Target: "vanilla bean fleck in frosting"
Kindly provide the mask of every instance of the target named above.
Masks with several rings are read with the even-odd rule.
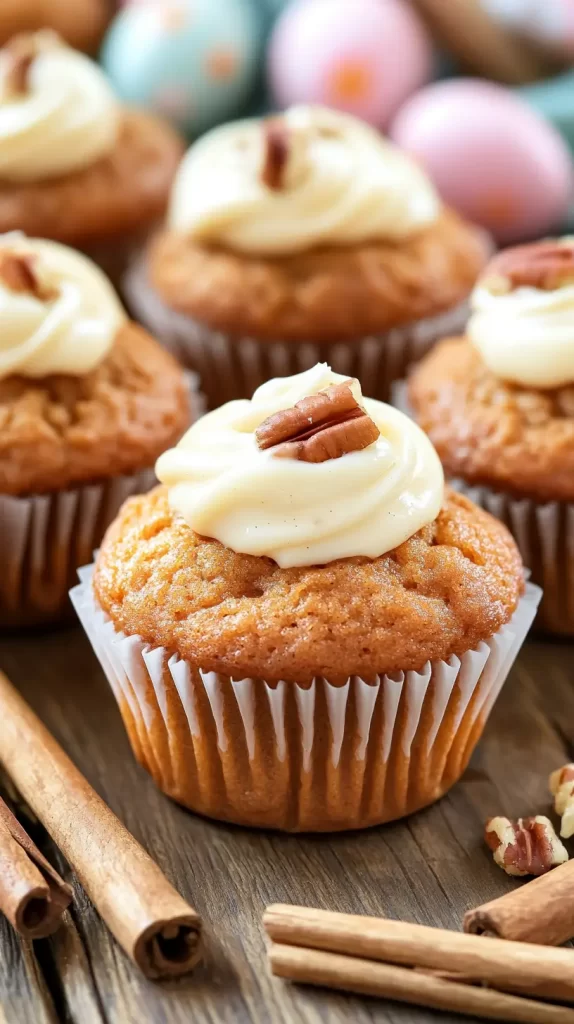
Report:
[[[40,378],[53,374],[83,375],[94,369],[111,349],[118,330],[127,317],[113,288],[101,270],[86,257],[60,244],[46,240],[32,239],[15,232],[0,237],[0,379],[16,374],[32,378]]]
[[[472,315],[468,323],[467,334],[488,368],[501,379],[529,388],[540,389],[558,388],[574,383],[574,241],[571,237],[556,241],[536,243],[507,250],[493,259],[476,286],[471,298]]]
[[[440,461],[430,441],[418,426],[399,411],[383,403],[362,397],[358,382],[332,372],[326,364],[318,364],[310,370],[292,377],[274,379],[261,386],[250,399],[230,402],[199,420],[184,436],[178,445],[161,456],[156,465],[156,476],[169,487],[169,504],[196,533],[214,538],[235,551],[274,559],[282,567],[321,564],[350,556],[378,557],[406,540],[437,517],[443,500],[444,480]],[[375,424],[374,441],[358,449],[353,442],[335,440],[335,448],[324,461],[317,462],[257,444],[257,430],[268,420],[285,410],[292,410],[299,402],[306,411],[305,400],[341,385],[349,386],[361,411]],[[310,416],[317,421],[323,415],[312,403]]]
[[[173,191],[169,219],[172,228],[200,241],[218,243],[246,253],[287,254],[322,245],[345,245],[377,240],[401,241],[438,219],[440,203],[435,190],[416,163],[368,125],[348,115],[322,107],[300,106],[265,121],[253,118],[216,128],[191,147],[180,167]]]
[[[110,152],[118,135],[120,115],[119,105],[103,72],[93,61],[63,44],[53,33],[41,32],[28,36],[18,37],[0,51],[0,179],[16,183],[44,180],[84,168]]]

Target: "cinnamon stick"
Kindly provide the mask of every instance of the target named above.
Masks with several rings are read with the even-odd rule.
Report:
[[[275,905],[268,908],[263,917],[264,927],[270,939],[276,943],[313,949],[441,972],[467,983],[487,983],[498,989],[530,996],[574,1002],[574,951],[493,939],[487,942],[477,936],[404,922],[338,913],[296,906]]]
[[[334,953],[294,946],[273,944],[268,952],[272,974],[296,982],[381,997],[407,1003],[487,1019],[518,1022],[525,1024],[574,1024],[574,1010],[562,1006],[546,1004],[496,991],[455,982],[406,968]]]
[[[574,936],[574,860],[570,860],[544,875],[526,883],[498,898],[468,912],[464,918],[464,931],[476,935],[488,935],[523,942],[553,946],[562,944]]]
[[[74,869],[85,890],[115,937],[131,959],[152,979],[180,975],[192,969],[201,957],[201,923],[197,914],[174,889],[151,858],[95,792],[2,672],[0,674],[0,761],[20,792]]]
[[[72,889],[63,880],[35,845],[3,800],[0,797],[0,909],[23,938],[30,941],[51,935],[59,926],[63,912],[72,900]]]

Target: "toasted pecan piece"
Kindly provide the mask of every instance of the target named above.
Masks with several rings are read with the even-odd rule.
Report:
[[[484,273],[483,282],[494,284],[500,292],[510,291],[522,286],[528,286],[544,290],[554,290],[564,285],[574,283],[574,238],[565,240],[548,240],[515,247],[502,251],[491,260]]]
[[[546,816],[539,815],[528,818],[520,818],[516,821],[500,816],[487,820],[485,828],[485,839],[493,854],[495,862],[509,875],[519,876],[544,874],[556,866],[568,860],[568,853],[558,837],[550,820]]]
[[[261,178],[264,184],[272,190],[279,191],[283,187],[286,169],[289,158],[289,134],[288,129],[283,119],[276,117],[267,119],[263,124],[264,140],[264,154],[261,172]]]
[[[316,463],[338,458],[353,451],[360,451],[376,441],[380,434],[378,427],[356,400],[350,388],[354,381],[350,380],[330,387],[316,395],[306,397],[289,409],[282,410],[267,418],[254,433],[260,449],[272,449],[275,456],[302,460]]]
[[[25,254],[0,249],[0,279],[11,291],[19,293],[29,293],[42,300],[48,301],[56,296],[57,292],[51,285],[43,281],[37,272],[35,255]]]

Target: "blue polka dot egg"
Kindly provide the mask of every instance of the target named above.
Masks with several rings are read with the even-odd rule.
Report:
[[[239,112],[249,96],[256,76],[261,45],[262,28],[256,7],[251,0],[149,0],[125,6],[115,18],[103,46],[102,63],[119,96],[127,103],[147,107],[167,117],[185,132],[196,134]]]

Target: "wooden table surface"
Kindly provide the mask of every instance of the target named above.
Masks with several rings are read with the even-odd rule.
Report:
[[[359,999],[285,984],[268,976],[260,918],[265,905],[274,902],[292,902],[358,913],[384,915],[457,929],[466,910],[516,885],[494,864],[482,841],[483,820],[497,812],[513,816],[550,812],[547,773],[574,757],[574,659],[571,645],[533,642],[526,645],[503,691],[465,777],[441,802],[403,822],[365,832],[325,837],[284,836],[219,825],[190,815],[161,795],[132,757],[113,698],[89,645],[79,628],[33,636],[0,639],[0,665],[18,686],[85,775],[205,919],[206,961],[190,978],[167,984],[148,983],[124,956],[45,835],[33,835],[74,884],[75,902],[60,931],[52,938],[27,947],[4,920],[0,920],[0,1024],[181,1024],[228,1024],[291,1022],[314,1024],[453,1021],[461,1018],[375,1000]]]

